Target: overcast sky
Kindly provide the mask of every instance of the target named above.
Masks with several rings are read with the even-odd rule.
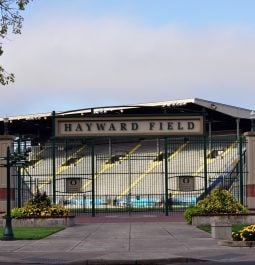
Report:
[[[9,37],[4,42],[4,56],[0,57],[2,63],[9,72],[14,72],[16,77],[15,84],[0,87],[1,93],[0,116],[57,111],[91,107],[141,103],[190,98],[195,97],[247,108],[255,109],[255,0],[71,0],[35,0],[25,10],[22,35]]]

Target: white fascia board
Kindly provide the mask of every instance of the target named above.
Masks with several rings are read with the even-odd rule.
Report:
[[[135,104],[136,107],[137,106],[141,107],[144,106],[153,106],[151,107],[156,106],[178,106],[185,105],[189,103],[194,103],[195,99],[184,99],[180,100],[175,100],[165,101],[153,102],[147,103]],[[134,105],[127,105],[130,106],[134,106]]]
[[[46,119],[47,117],[52,116],[52,113],[41,113],[39,114],[30,114],[24,115],[10,116],[8,117],[9,121],[18,120],[34,120],[44,118]],[[3,121],[4,119],[4,117],[2,117],[1,116],[0,121]]]
[[[237,118],[250,119],[251,114],[251,110],[243,108],[231,106],[231,105],[224,104],[216,102],[210,101],[205,100],[196,98],[194,104],[196,104],[212,110],[228,115],[232,117]]]

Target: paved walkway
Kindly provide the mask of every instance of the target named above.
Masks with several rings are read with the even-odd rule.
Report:
[[[15,264],[21,263],[26,264],[136,264],[170,264],[176,262],[189,262],[201,260],[218,261],[255,261],[255,248],[245,248],[221,246],[206,233],[181,221],[176,220],[172,222],[170,217],[158,219],[146,218],[141,222],[142,218],[110,218],[104,218],[92,218],[85,220],[77,218],[78,224],[46,238],[41,240],[33,241],[0,241],[0,264],[10,263]]]

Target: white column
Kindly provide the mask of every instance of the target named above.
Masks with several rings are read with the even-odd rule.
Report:
[[[255,132],[247,132],[243,135],[246,137],[247,141],[247,169],[248,173],[246,186],[247,206],[251,211],[255,211]]]

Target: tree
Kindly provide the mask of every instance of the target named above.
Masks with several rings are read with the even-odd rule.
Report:
[[[20,13],[24,10],[26,5],[33,0],[0,0],[0,53],[0,57],[3,53],[3,47],[2,49],[3,44],[1,40],[2,39],[6,38],[9,31],[10,31],[14,34],[21,34],[21,30],[23,21],[23,18]],[[7,72],[1,64],[0,67],[0,84],[2,85],[6,85],[10,83],[10,82],[14,82],[14,74],[10,73]]]

